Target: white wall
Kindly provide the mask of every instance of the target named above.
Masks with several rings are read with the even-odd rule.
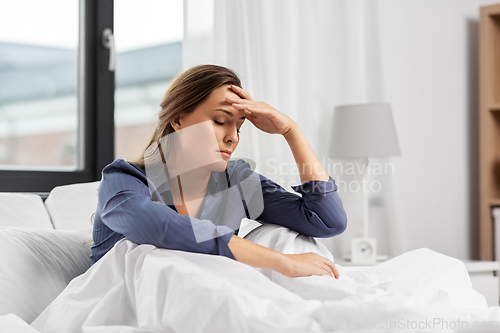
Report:
[[[395,159],[397,173],[396,178],[400,194],[400,218],[407,235],[406,250],[424,247],[455,257],[464,259],[477,257],[477,166],[478,54],[478,31],[479,7],[494,2],[470,0],[379,0],[382,69],[386,100],[392,105],[403,156]]]

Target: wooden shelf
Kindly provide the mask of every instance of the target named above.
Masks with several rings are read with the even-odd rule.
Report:
[[[479,254],[480,260],[494,260],[495,247],[500,245],[495,243],[500,241],[495,239],[494,234],[492,214],[492,207],[500,206],[500,168],[499,164],[500,152],[500,60],[500,12],[500,4],[481,7],[479,50],[479,155]]]

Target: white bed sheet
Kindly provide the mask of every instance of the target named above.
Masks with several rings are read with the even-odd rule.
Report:
[[[474,322],[500,323],[499,307],[488,308],[484,297],[472,288],[468,274],[462,261],[425,249],[412,251],[373,267],[353,268],[338,266],[342,277],[338,280],[327,276],[290,278],[274,272],[270,279],[256,269],[225,257],[159,249],[149,245],[137,245],[127,240],[122,240],[86,273],[74,279],[52,304],[32,323],[32,327],[42,332],[298,332],[361,331],[368,328],[380,332],[401,332],[403,323],[405,331],[421,332],[453,325],[451,332],[475,332]],[[294,233],[275,238],[286,248]]]
[[[14,314],[9,314],[0,316],[0,332],[5,333],[38,333],[38,331],[29,325],[19,317]]]

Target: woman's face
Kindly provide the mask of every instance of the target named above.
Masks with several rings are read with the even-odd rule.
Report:
[[[239,98],[241,97],[231,90],[229,85],[225,85],[212,91],[206,99],[196,107],[194,111],[188,114],[185,114],[180,117],[179,123],[172,121],[171,124],[176,132],[192,125],[203,123],[212,125],[213,131],[215,138],[204,138],[205,134],[196,139],[201,145],[205,145],[209,142],[217,142],[217,147],[212,147],[208,150],[214,150],[213,154],[217,154],[218,161],[224,160],[224,170],[227,166],[227,161],[236,148],[239,142],[239,131],[245,119],[243,110],[238,110],[232,107],[230,103],[226,102],[226,97]],[[212,133],[210,128],[209,133]]]

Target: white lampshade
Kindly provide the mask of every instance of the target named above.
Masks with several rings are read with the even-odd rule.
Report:
[[[361,104],[337,106],[335,109],[330,145],[329,156],[333,158],[359,158],[395,156],[400,155],[400,151],[390,105],[385,103],[375,103],[373,104]]]

